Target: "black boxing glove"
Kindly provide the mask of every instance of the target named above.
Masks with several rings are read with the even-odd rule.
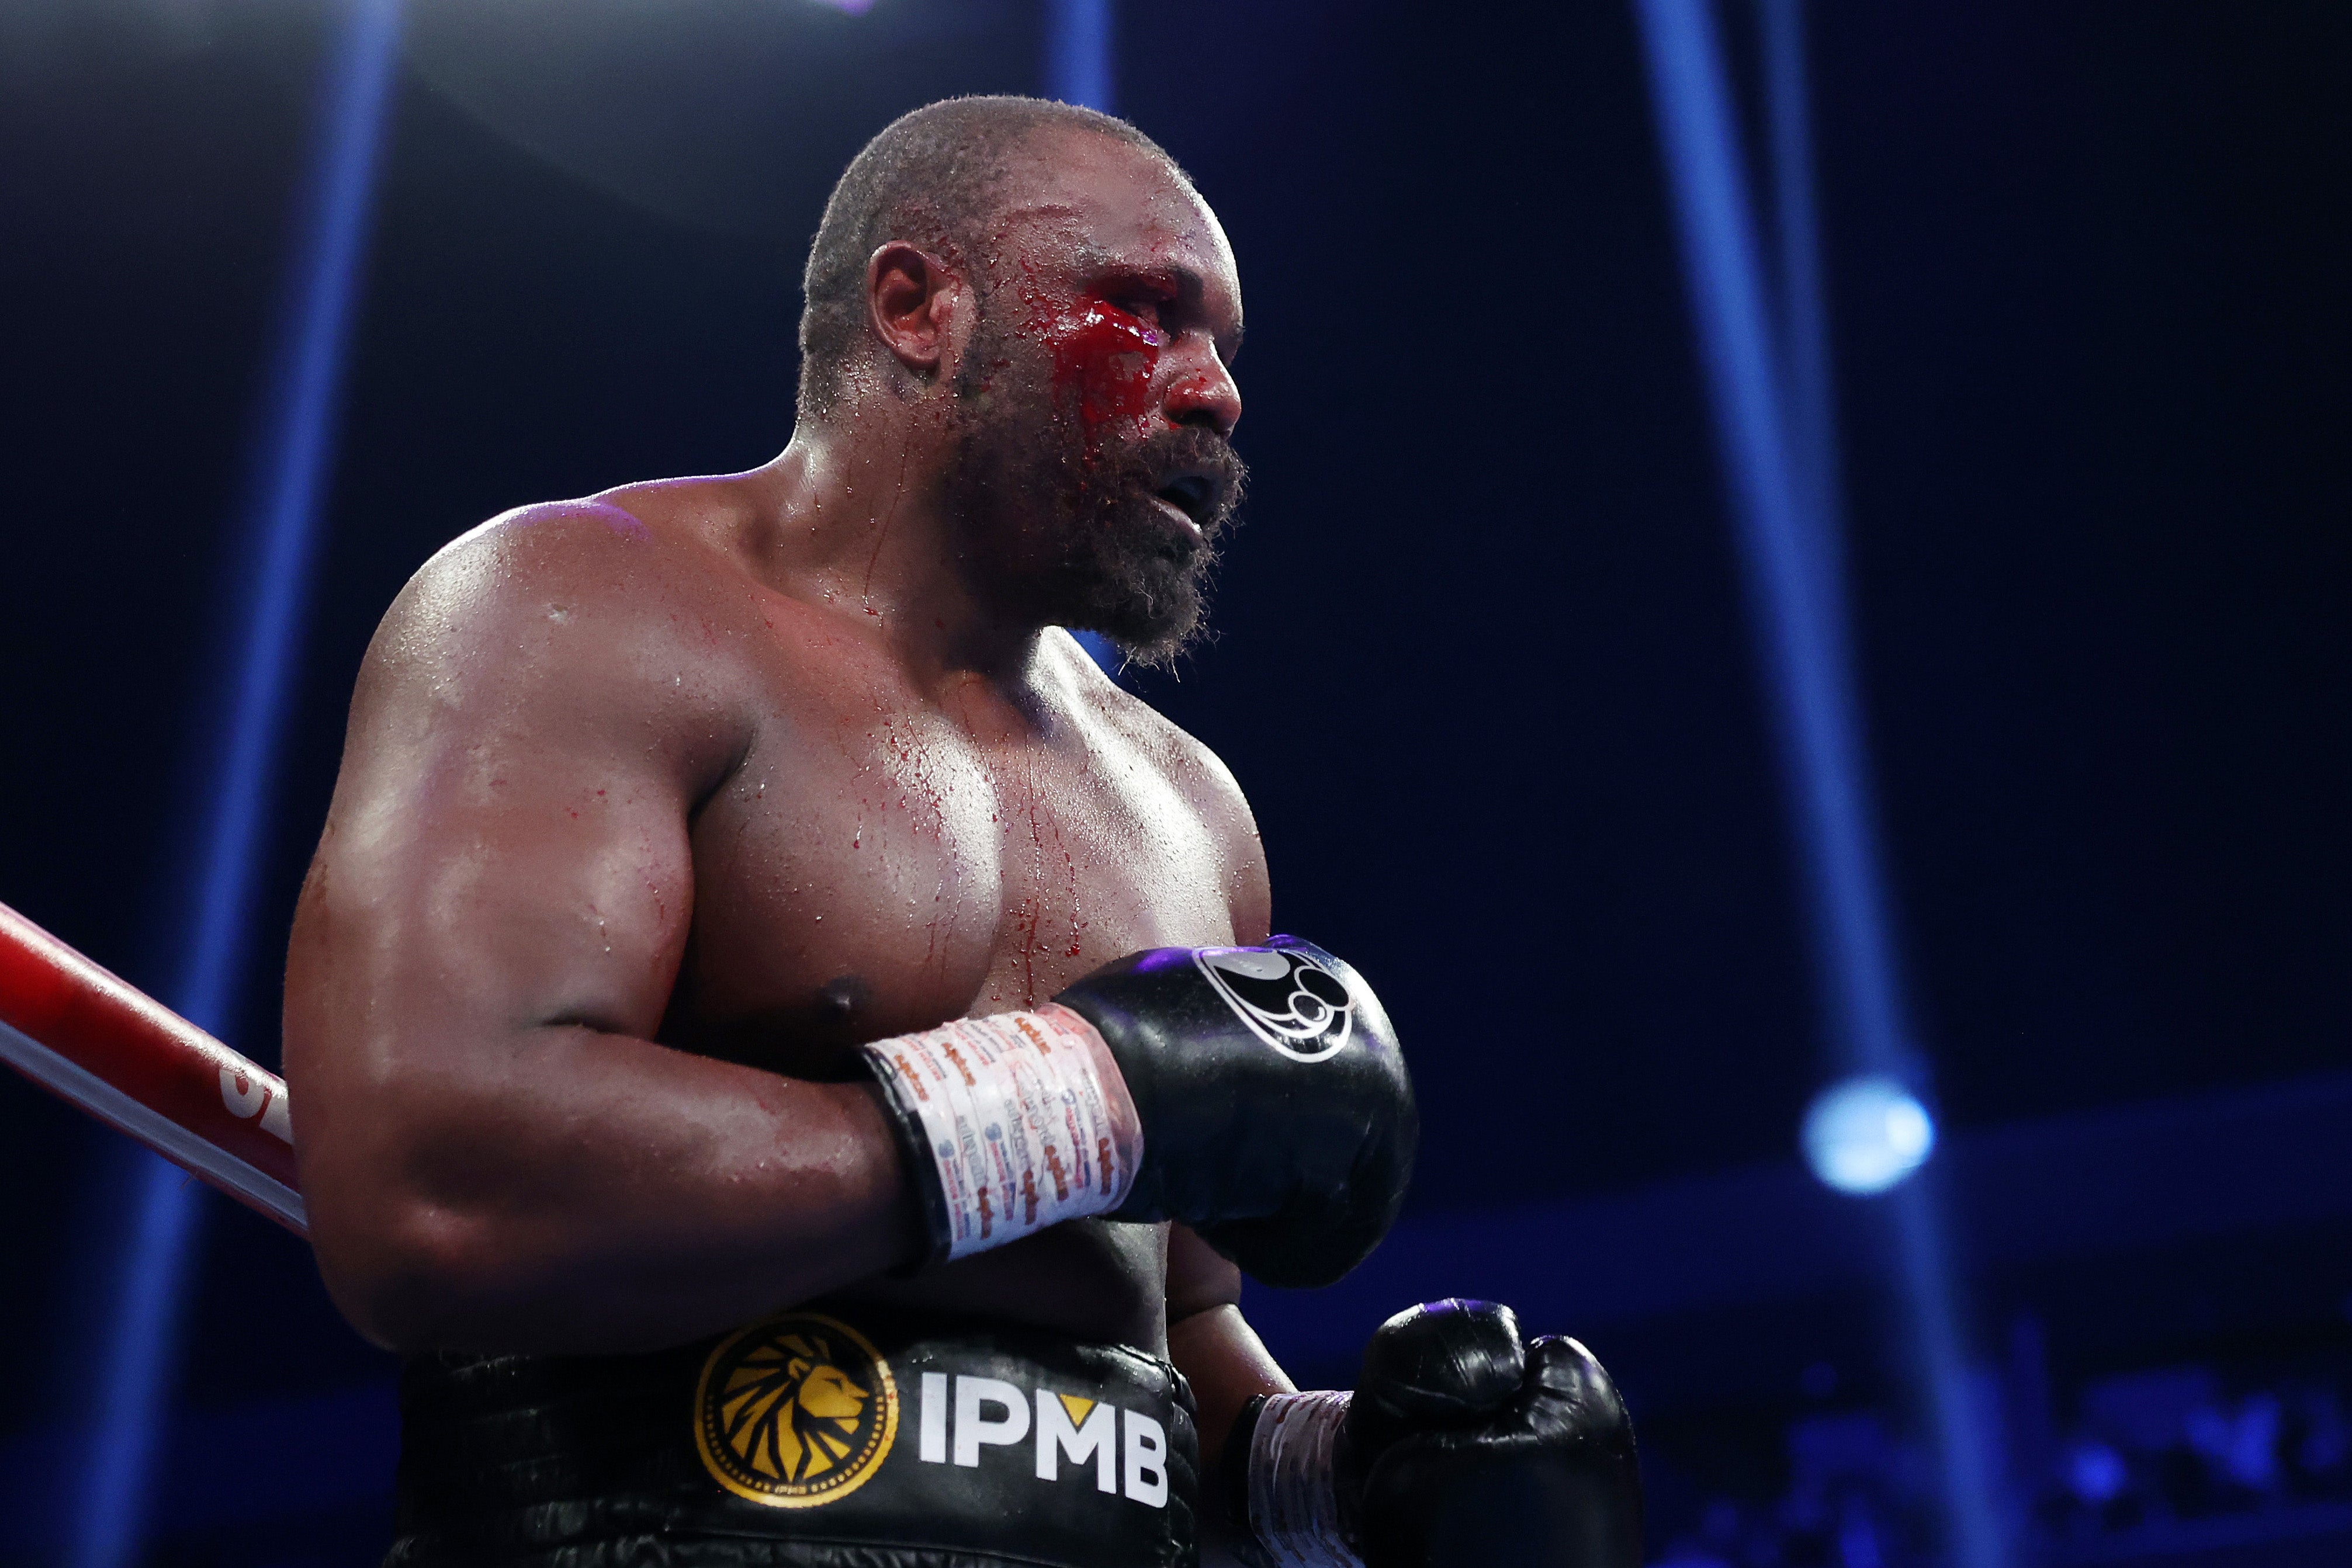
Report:
[[[1368,1256],[1393,1222],[1409,1179],[1418,1125],[1409,1079],[1384,1009],[1353,969],[1311,944],[1278,936],[1261,948],[1148,949],[1096,970],[1036,1011],[969,1019],[865,1047],[922,1193],[936,1256],[960,1257],[1087,1214],[1135,1221],[1181,1220],[1260,1281],[1288,1287],[1329,1284]]]
[[[1535,1568],[1637,1568],[1642,1561],[1643,1496],[1631,1420],[1614,1384],[1591,1353],[1573,1339],[1548,1335],[1528,1344],[1522,1387],[1505,1406],[1466,1424],[1410,1432],[1380,1453],[1369,1467],[1362,1494],[1360,1522],[1367,1568],[1482,1568],[1503,1562]]]
[[[1391,1024],[1376,997],[1351,967],[1309,942],[1276,936],[1263,948],[1155,949],[1120,959],[1084,977],[1055,998],[1095,1025],[1118,1065],[1144,1130],[1142,1166],[1114,1218],[1181,1221],[1255,1278],[1277,1286],[1322,1286],[1337,1281],[1371,1252],[1394,1221],[1409,1182],[1418,1134],[1417,1109]]]
[[[1226,1440],[1224,1509],[1244,1534],[1237,1554],[1256,1568],[1640,1568],[1643,1500],[1630,1419],[1608,1374],[1577,1341],[1549,1336],[1524,1346],[1510,1310],[1485,1302],[1447,1301],[1412,1309],[1383,1323],[1369,1345],[1356,1394],[1308,1393],[1255,1400]]]

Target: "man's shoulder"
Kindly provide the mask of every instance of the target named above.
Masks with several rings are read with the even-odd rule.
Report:
[[[1212,747],[1132,693],[1097,674],[1091,693],[1097,713],[1120,734],[1123,741],[1185,805],[1216,844],[1225,869],[1220,880],[1230,906],[1234,936],[1244,943],[1261,941],[1268,931],[1269,898],[1265,858],[1255,816],[1235,776]]]
[[[1238,781],[1214,750],[1142,698],[1100,672],[1072,639],[1069,652],[1076,664],[1084,666],[1076,678],[1095,713],[1119,736],[1124,743],[1197,804],[1247,810]]]
[[[411,591],[462,591],[472,604],[490,610],[510,596],[559,587],[613,601],[616,607],[644,607],[676,591],[706,591],[742,577],[703,533],[662,510],[628,504],[634,497],[625,490],[589,497],[539,503],[505,511],[451,540],[425,563],[410,584]]]
[[[738,561],[695,529],[607,496],[526,506],[491,518],[443,547],[410,579],[379,627],[362,684],[391,679],[404,686],[419,679],[449,694],[553,685],[607,690],[651,682],[676,691],[686,671],[696,672],[707,685],[759,624],[759,612]]]
[[[441,548],[417,570],[396,601],[387,624],[421,620],[450,633],[472,627],[492,630],[515,617],[586,621],[644,631],[685,613],[698,620],[737,612],[750,582],[738,559],[715,535],[719,530],[687,513],[673,493],[682,486],[716,486],[715,481],[676,481],[661,486],[635,486],[583,498],[543,502],[511,509],[484,522]],[[645,493],[666,490],[660,504],[646,505]]]

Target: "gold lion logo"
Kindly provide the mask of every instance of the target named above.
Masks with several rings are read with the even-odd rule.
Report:
[[[772,1507],[814,1507],[845,1495],[867,1479],[887,1452],[896,1433],[898,1399],[887,1365],[871,1343],[846,1324],[819,1313],[781,1314],[740,1331],[716,1347],[703,1366],[697,1394],[695,1421],[698,1451],[712,1478],[735,1495]]]

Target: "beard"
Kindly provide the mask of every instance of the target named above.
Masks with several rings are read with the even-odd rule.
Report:
[[[963,364],[993,367],[983,380],[968,368],[958,378],[955,452],[946,480],[962,563],[988,601],[1034,622],[1099,632],[1115,642],[1130,661],[1164,669],[1201,637],[1218,541],[1233,525],[1247,477],[1247,468],[1220,432],[1190,424],[1136,437],[1131,421],[1095,421],[1067,389],[1056,387],[1032,344],[999,333],[984,317]],[[1192,518],[1198,534],[1167,513],[1162,498]]]

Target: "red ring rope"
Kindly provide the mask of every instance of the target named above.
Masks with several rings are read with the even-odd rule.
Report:
[[[0,1061],[257,1211],[307,1238],[307,1215],[298,1188],[285,1083],[5,906],[0,904]]]

